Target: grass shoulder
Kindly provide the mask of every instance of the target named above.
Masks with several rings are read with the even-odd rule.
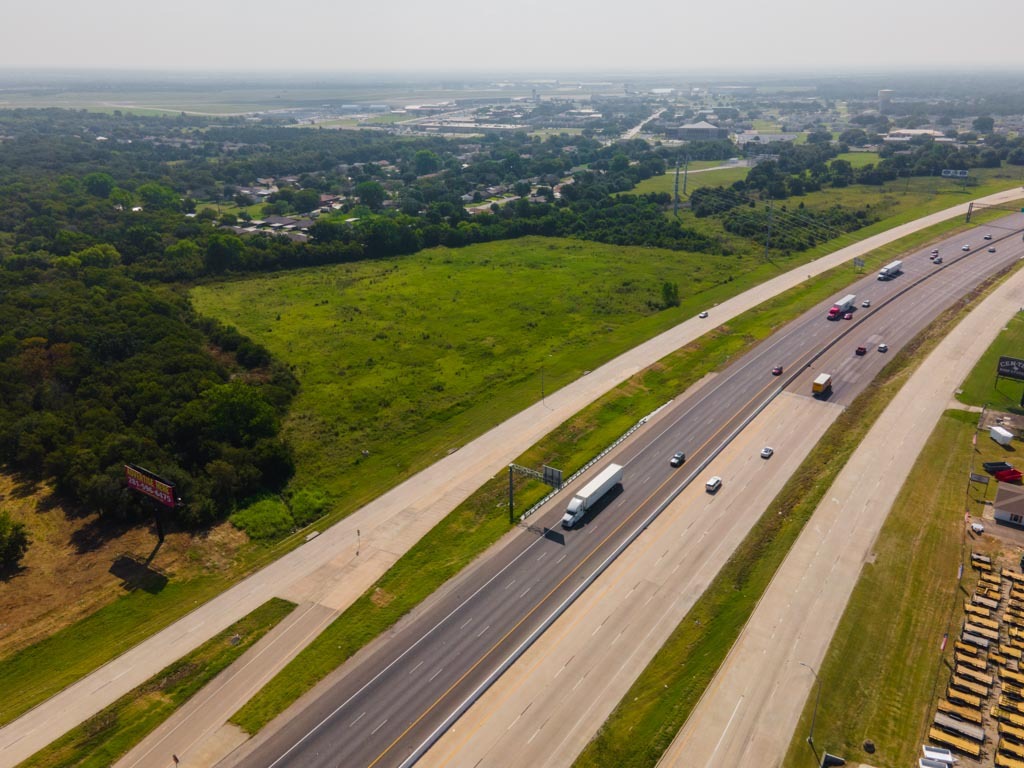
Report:
[[[84,768],[110,766],[130,750],[222,671],[237,659],[292,611],[296,605],[287,601],[274,598],[124,696],[21,764],[19,768],[62,768],[69,765]]]

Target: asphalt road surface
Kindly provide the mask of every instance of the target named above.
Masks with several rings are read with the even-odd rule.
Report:
[[[572,487],[534,517],[518,538],[413,620],[405,623],[367,659],[356,665],[287,724],[259,743],[242,764],[248,766],[393,766],[415,758],[447,722],[612,556],[713,457],[726,440],[785,384],[807,393],[810,380],[822,369],[834,375],[833,401],[848,404],[897,349],[932,319],[987,276],[1012,263],[1024,253],[1019,234],[1024,218],[1018,214],[986,226],[996,239],[983,242],[980,230],[940,246],[945,262],[936,267],[924,251],[904,258],[904,274],[891,281],[879,281],[872,272],[847,290],[872,301],[872,307],[857,309],[852,320],[825,321],[826,304],[809,311],[735,362],[693,396],[677,402],[648,429],[609,458],[626,467],[621,489],[611,493],[572,531],[563,531],[558,523]],[[670,468],[667,459],[677,450],[685,450],[690,459],[682,471]],[[866,341],[874,345],[867,356],[856,357],[852,349]],[[779,363],[786,369],[782,377],[772,377],[770,370]],[[874,351],[881,338],[890,346],[888,354]],[[960,243],[973,241],[970,252],[959,251]]]

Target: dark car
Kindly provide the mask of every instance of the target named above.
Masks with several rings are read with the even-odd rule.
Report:
[[[997,462],[986,462],[982,465],[986,472],[993,473],[1006,470],[1013,469],[1012,465],[1004,461],[999,461]]]
[[[684,452],[679,451],[672,456],[670,460],[670,465],[673,467],[678,467],[682,465],[685,461],[686,457]]]
[[[777,365],[771,370],[772,375],[781,375],[783,372],[783,366],[781,365]]]
[[[856,348],[855,354],[859,356],[864,356],[867,352],[867,347],[862,345]]]

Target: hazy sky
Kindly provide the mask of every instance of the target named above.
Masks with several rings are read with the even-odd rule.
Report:
[[[1020,0],[974,0],[966,5],[942,0],[731,0],[595,2],[591,0],[513,0],[503,3],[459,0],[329,0],[317,3],[207,0],[10,0],[5,6],[0,37],[0,68],[111,68],[141,70],[326,71],[562,72],[592,70],[603,72],[721,70],[877,71],[897,67],[917,69],[983,68],[1024,69],[1024,49],[1016,39],[1024,24],[1024,3]]]

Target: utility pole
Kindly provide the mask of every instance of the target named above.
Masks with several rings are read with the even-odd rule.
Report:
[[[768,213],[768,224],[765,245],[764,258],[766,262],[768,259],[770,240],[772,228],[772,217],[774,200],[770,198]]]
[[[806,740],[812,750],[816,761],[816,765],[820,766],[822,762],[817,753],[813,740],[813,733],[816,720],[816,715],[820,699],[821,685],[817,674],[811,666],[803,662],[797,662],[803,666],[810,670],[815,679],[817,690],[810,728],[809,734]]]
[[[679,196],[679,178],[680,162],[677,154],[677,159],[675,171],[674,188],[674,216],[678,218],[679,204],[680,199]]]

